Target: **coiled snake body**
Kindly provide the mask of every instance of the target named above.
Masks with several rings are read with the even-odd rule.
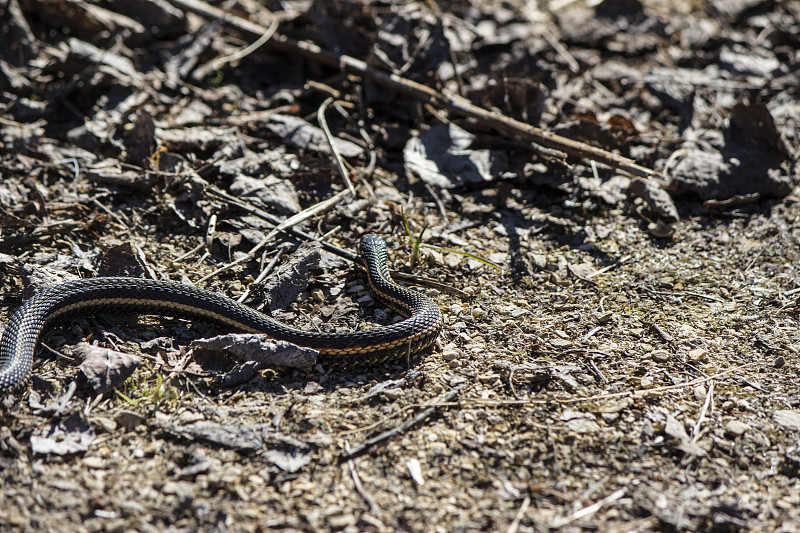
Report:
[[[26,301],[11,317],[0,342],[0,392],[12,391],[25,384],[30,376],[34,353],[41,335],[50,326],[80,316],[113,313],[133,313],[201,319],[238,331],[261,333],[319,351],[318,362],[327,367],[345,369],[360,366],[375,365],[420,352],[433,344],[441,331],[443,323],[442,316],[434,301],[424,295],[395,284],[389,277],[386,246],[382,238],[374,234],[367,234],[362,237],[359,250],[366,266],[371,287],[381,301],[408,318],[394,324],[363,331],[344,333],[315,333],[293,328],[251,308],[214,292],[174,282],[122,277],[101,277],[68,282],[49,289]]]

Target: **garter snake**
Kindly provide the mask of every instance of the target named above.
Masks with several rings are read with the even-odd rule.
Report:
[[[14,390],[25,384],[30,376],[34,353],[41,335],[50,326],[81,316],[114,313],[132,313],[201,319],[238,331],[261,333],[319,351],[318,362],[329,368],[347,369],[360,366],[375,365],[425,350],[435,342],[443,326],[442,316],[434,301],[424,295],[397,285],[392,281],[388,271],[386,246],[382,238],[374,234],[366,234],[361,239],[360,250],[372,289],[384,303],[407,318],[394,324],[363,331],[343,333],[319,333],[305,331],[289,326],[251,308],[214,292],[175,282],[123,277],[100,277],[67,282],[46,290],[25,302],[12,316],[0,341],[0,392]]]

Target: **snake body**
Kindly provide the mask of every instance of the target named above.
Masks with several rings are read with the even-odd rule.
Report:
[[[423,351],[435,342],[443,326],[442,316],[434,301],[422,294],[397,285],[390,278],[387,263],[388,253],[383,239],[375,234],[366,234],[361,239],[360,252],[366,267],[371,288],[384,303],[407,318],[394,324],[363,331],[343,333],[315,333],[294,328],[220,294],[176,282],[122,277],[100,277],[67,282],[46,290],[25,302],[12,316],[0,341],[0,392],[12,391],[24,385],[30,376],[35,349],[43,332],[53,325],[80,316],[117,313],[131,313],[201,319],[238,331],[260,333],[319,351],[318,362],[329,368],[345,369],[379,364]]]

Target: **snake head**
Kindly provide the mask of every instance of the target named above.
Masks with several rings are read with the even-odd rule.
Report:
[[[386,245],[383,239],[378,234],[372,233],[362,235],[360,243],[359,250],[363,258],[367,254],[374,254],[376,251],[385,249]]]

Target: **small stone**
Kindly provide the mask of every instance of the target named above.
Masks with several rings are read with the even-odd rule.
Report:
[[[474,343],[467,346],[466,348],[471,354],[476,355],[482,354],[485,350],[485,344],[478,343]]]
[[[574,264],[569,266],[571,273],[578,278],[585,279],[589,278],[594,275],[596,270],[593,265],[586,263],[580,263],[578,264]]]
[[[630,398],[620,398],[622,399],[598,406],[597,410],[602,413],[611,413],[616,414],[621,412],[628,408],[633,402]]]
[[[726,424],[725,428],[725,432],[730,435],[735,437],[741,435],[751,428],[750,426],[740,421],[736,420],[732,420]]]
[[[459,267],[461,260],[461,256],[454,254],[447,254],[444,258],[444,262],[446,266],[450,267],[451,269],[455,269]]]
[[[474,307],[472,311],[472,315],[473,319],[478,319],[486,315],[486,311],[481,308],[482,307]]]
[[[356,524],[356,519],[354,515],[350,514],[344,514],[336,516],[328,516],[328,525],[334,530],[338,530],[343,529],[348,526]]]
[[[528,256],[531,262],[536,269],[541,270],[545,270],[547,266],[547,259],[546,255],[542,254],[530,253]]]
[[[467,264],[468,268],[473,271],[479,269],[484,266],[484,263],[475,259],[469,258],[468,257]]]
[[[387,397],[390,400],[396,400],[404,396],[404,390],[398,387],[394,387],[392,388],[388,388],[383,391],[383,395]]]
[[[105,417],[96,417],[91,419],[92,423],[100,428],[104,431],[108,433],[113,433],[117,428],[117,423],[113,420],[109,418]]]
[[[553,348],[562,349],[568,348],[572,346],[572,345],[571,341],[563,339],[551,339],[550,344]]]
[[[320,289],[319,289],[312,291],[311,296],[315,301],[319,302],[323,302],[325,301],[325,297],[324,292]]]
[[[701,348],[697,348],[689,351],[687,355],[688,359],[693,363],[701,362],[707,358],[707,351]]]
[[[167,481],[162,487],[161,492],[164,494],[172,494],[177,496],[182,499],[189,498],[192,494],[194,489],[192,484],[190,482],[182,481],[177,482],[175,481]]]
[[[601,416],[605,422],[610,424],[616,422],[619,418],[619,413],[601,413]]]
[[[776,410],[773,416],[776,423],[787,429],[796,431],[800,429],[800,410]]]
[[[458,348],[454,343],[448,343],[443,349],[442,354],[442,358],[446,361],[452,361],[459,358],[462,352]]]
[[[603,325],[607,324],[611,321],[613,317],[613,313],[609,312],[599,313],[601,312],[595,312],[594,315],[595,320],[598,324]]]
[[[178,418],[179,423],[184,425],[193,423],[205,420],[204,414],[191,410],[186,410],[179,413]]]
[[[524,315],[530,314],[528,310],[517,307],[515,307],[513,311],[511,313],[512,318],[516,319]]]
[[[653,350],[649,355],[654,362],[663,363],[670,361],[672,358],[672,354],[666,350]]]
[[[145,513],[146,511],[144,506],[138,502],[130,500],[125,501],[118,502],[119,509],[123,516],[132,516]]]
[[[653,378],[649,376],[646,376],[641,379],[640,383],[643,388],[648,388],[652,386],[653,384]]]
[[[102,457],[94,456],[88,456],[83,458],[81,462],[86,466],[93,469],[105,469],[105,461]]]
[[[693,392],[695,399],[699,401],[703,401],[706,397],[707,391],[704,385],[700,384],[698,384],[693,388]]]
[[[775,358],[774,363],[774,367],[777,369],[782,368],[785,364],[785,359],[783,356],[779,356]]]
[[[735,406],[734,402],[727,400],[721,405],[722,410],[726,412],[730,412],[734,410]]]
[[[133,411],[124,410],[116,413],[114,420],[118,425],[127,430],[131,430],[135,428],[139,425],[144,422],[144,417]]]

